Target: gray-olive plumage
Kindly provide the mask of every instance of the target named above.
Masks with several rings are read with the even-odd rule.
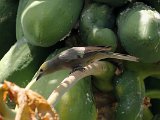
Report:
[[[71,48],[66,50],[62,52],[54,58],[50,60],[43,63],[39,69],[36,75],[36,80],[37,80],[42,76],[46,74],[52,73],[59,70],[67,68],[72,70],[72,72],[76,70],[81,70],[85,69],[83,67],[91,63],[102,59],[109,58],[113,58],[125,60],[132,61],[138,61],[138,59],[136,57],[128,55],[121,54],[119,53],[115,53],[111,52],[111,47],[73,47]]]

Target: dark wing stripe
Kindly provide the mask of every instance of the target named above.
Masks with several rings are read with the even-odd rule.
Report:
[[[96,51],[99,52],[107,52],[111,51],[112,48],[110,46],[102,47],[94,47],[90,46],[92,47],[88,46],[90,47],[85,47],[85,52],[84,50],[85,53],[96,52]]]

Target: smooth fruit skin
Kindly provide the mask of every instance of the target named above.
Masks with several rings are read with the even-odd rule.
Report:
[[[143,112],[143,102],[145,94],[145,89],[142,81],[141,78],[138,73],[131,71],[133,70],[125,70],[122,75],[116,78],[115,77],[116,85],[116,90],[118,98],[118,104],[116,108],[116,115],[115,113],[116,120],[142,120]]]
[[[29,0],[21,16],[21,23],[25,38],[32,44],[38,46],[47,47],[53,45],[57,42],[61,40],[67,35],[68,35],[71,30],[76,23],[79,16],[82,8],[83,6],[83,0],[45,0],[39,1],[33,0]]]
[[[25,8],[25,7],[27,4],[29,0],[19,0],[18,11],[17,12],[16,25],[16,35],[17,41],[22,39],[24,36],[24,35],[21,23],[21,16]]]
[[[112,15],[112,13],[111,9],[107,6],[103,4],[92,3],[94,4],[90,4],[86,9],[85,8],[81,16],[80,21],[80,31],[83,42],[90,46],[110,46],[112,47],[112,51],[116,51],[115,50],[117,46],[117,38],[115,34],[111,29],[114,25],[114,15]]]
[[[136,3],[130,8],[121,13],[119,18],[118,21],[118,34],[120,38],[121,43],[124,48],[128,53],[137,57],[140,58],[140,61],[148,63],[152,63],[157,62],[160,60],[160,20],[160,14],[154,10],[142,3]]]
[[[112,82],[114,81],[112,81],[115,74],[116,68],[112,63],[105,61],[103,61],[104,67],[105,68],[101,74],[93,75],[92,80],[95,87],[99,90],[103,92],[108,92],[113,90],[113,84]]]

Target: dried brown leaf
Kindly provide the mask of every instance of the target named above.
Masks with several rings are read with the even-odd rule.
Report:
[[[4,81],[4,89],[8,91],[9,96],[11,96],[13,100],[18,106],[18,110],[16,115],[16,119],[14,120],[29,120],[27,119],[33,120],[37,120],[37,118],[41,120],[59,120],[58,114],[56,112],[48,103],[42,96],[35,92],[31,90],[27,90],[23,88],[21,88],[13,83],[6,81]]]

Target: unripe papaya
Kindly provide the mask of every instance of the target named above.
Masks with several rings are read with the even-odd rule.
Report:
[[[45,48],[34,46],[30,44],[29,44],[24,36],[20,22],[20,17],[22,13],[22,12],[25,8],[25,7],[28,2],[28,0],[20,0],[19,3],[17,16],[16,23],[16,31],[17,41],[8,51],[1,60],[0,63],[0,82],[2,82],[7,79],[8,80],[13,82],[22,87],[26,86],[27,84],[32,78],[35,73],[38,69],[39,67],[44,61],[49,54],[51,50],[50,48]],[[54,46],[53,49],[55,48]]]
[[[153,117],[152,112],[155,111],[156,111],[157,106],[159,106],[160,104],[158,103],[156,103],[156,108],[155,106],[154,108],[155,105],[154,105],[150,107],[150,106],[154,100],[155,99],[160,99],[159,81],[158,79],[154,79],[151,77],[149,76],[159,76],[160,74],[160,66],[156,63],[153,64],[149,63],[136,63],[126,62],[124,65],[126,69],[131,71],[134,76],[135,73],[137,81],[140,81],[142,87],[141,88],[142,92],[143,90],[145,94],[144,99],[143,110],[142,108],[143,114],[143,119],[147,120],[151,120],[148,118],[152,118]],[[129,82],[132,78],[132,75],[129,76],[125,78],[128,79],[129,79]],[[131,87],[130,90],[132,88],[134,84],[133,83]],[[151,100],[151,104],[150,102]],[[128,89],[129,91],[129,88]]]
[[[25,8],[25,7],[27,4],[29,0],[19,0],[19,4],[17,13],[16,24],[16,36],[17,40],[21,40],[24,36],[23,29],[22,31],[21,19],[20,19],[23,11]]]
[[[80,19],[80,30],[82,38],[83,41],[88,45],[92,45],[107,46],[111,46],[113,52],[116,49],[117,45],[117,39],[115,33],[109,28],[113,28],[114,18],[112,14],[112,13],[111,9],[107,6],[106,5],[93,3],[94,4],[90,4],[83,12]]]
[[[143,112],[143,102],[145,94],[145,91],[144,86],[141,80],[141,79],[137,73],[129,70],[126,70],[121,76],[116,78],[116,89],[118,97],[118,105],[116,109],[116,120],[142,120]]]
[[[95,87],[99,89],[97,90],[103,91],[101,92],[105,92],[112,91],[113,90],[113,86],[112,82],[113,82],[112,80],[115,74],[116,67],[111,63],[106,61],[102,64],[104,64],[103,67],[106,68],[102,70],[104,71],[99,74],[93,75],[92,79]]]
[[[68,34],[76,23],[79,16],[82,8],[83,6],[83,0],[46,0],[40,1],[32,0],[28,0],[27,4],[26,4],[25,8],[22,13],[20,18],[21,24],[25,38],[32,44],[37,46],[41,46],[46,47],[50,46],[61,40]]]
[[[3,56],[10,48],[16,41],[16,17],[18,6],[18,1],[10,0],[0,0],[0,60]]]
[[[142,3],[135,3],[132,7],[125,10],[125,11],[120,14],[118,21],[118,34],[120,38],[121,43],[124,48],[128,53],[137,57],[140,58],[140,61],[150,63],[152,63],[160,61],[160,31],[160,14],[156,11],[152,9],[148,6]]]

